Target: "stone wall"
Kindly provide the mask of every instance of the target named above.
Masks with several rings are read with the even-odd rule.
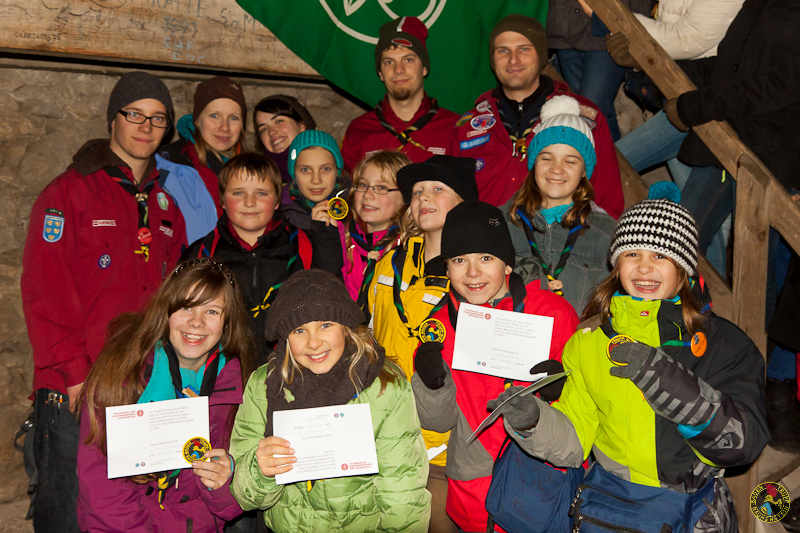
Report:
[[[30,395],[33,372],[33,361],[25,325],[19,288],[22,258],[31,208],[37,196],[48,183],[65,169],[80,146],[89,139],[107,137],[106,110],[108,96],[122,70],[112,74],[5,67],[0,68],[0,205],[0,406],[3,414],[0,418],[0,504],[24,496],[28,480],[22,468],[22,456],[12,446],[13,436],[31,409]],[[255,142],[252,120],[252,105],[267,95],[282,93],[297,97],[309,108],[320,129],[329,132],[340,142],[349,121],[364,111],[323,84],[268,82],[241,79],[248,104],[247,142],[251,148]],[[193,79],[158,73],[172,93],[177,118],[191,111],[193,93],[200,77]]]

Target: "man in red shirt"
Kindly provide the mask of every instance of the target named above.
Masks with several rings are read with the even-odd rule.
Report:
[[[625,206],[614,144],[605,118],[596,105],[587,99],[571,93],[566,83],[553,80],[541,73],[548,59],[546,35],[541,23],[535,19],[513,13],[501,20],[490,34],[490,61],[499,85],[478,97],[475,108],[463,115],[452,132],[450,148],[452,155],[476,159],[476,179],[481,200],[496,206],[504,205],[520,187],[527,177],[527,150],[531,140],[533,128],[539,119],[539,113],[544,102],[555,95],[570,94],[581,103],[582,116],[592,128],[598,161],[591,181],[596,193],[595,202],[612,216],[617,219]]]
[[[424,90],[424,79],[430,71],[430,61],[425,43],[428,33],[426,26],[416,17],[403,17],[382,26],[375,54],[376,70],[386,89],[386,96],[373,110],[353,120],[346,131],[341,150],[346,171],[352,173],[353,168],[367,155],[378,150],[399,150],[405,154],[415,163],[423,162],[433,155],[445,155],[449,153],[449,134],[459,117],[455,113],[439,107],[435,99],[428,96]]]
[[[121,313],[140,310],[175,265],[186,242],[184,220],[173,199],[162,188],[154,154],[173,120],[173,109],[169,91],[161,80],[142,71],[124,74],[111,92],[107,113],[110,138],[88,141],[76,154],[70,167],[43,190],[33,206],[23,259],[22,291],[23,307],[34,359],[35,457],[38,474],[38,486],[33,515],[34,529],[39,532],[77,532],[76,501],[78,490],[76,470],[79,427],[73,414],[85,379],[103,347],[109,322]]]

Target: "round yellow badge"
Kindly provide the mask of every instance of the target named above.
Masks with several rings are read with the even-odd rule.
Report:
[[[624,363],[616,361],[612,358],[612,352],[616,347],[626,343],[636,342],[631,337],[624,335],[615,335],[609,342],[607,346],[607,355],[609,359],[614,365],[619,366],[627,366],[627,363]]]
[[[763,522],[777,522],[787,515],[790,507],[790,497],[788,491],[781,485],[777,483],[762,483],[755,488],[751,494],[750,499],[750,507],[754,516]]]
[[[446,329],[442,322],[436,319],[431,318],[422,322],[419,329],[419,338],[423,343],[430,342],[443,342],[446,336]]]
[[[707,346],[707,339],[704,333],[698,331],[692,338],[690,348],[695,357],[701,357],[706,352]]]
[[[203,457],[205,453],[211,449],[210,443],[205,439],[201,437],[195,437],[186,442],[183,448],[183,455],[185,460],[189,463],[200,460],[206,461],[209,459]]]
[[[329,200],[328,205],[328,214],[335,220],[341,220],[345,218],[349,212],[349,207],[347,203],[343,198],[338,197],[334,197]]]

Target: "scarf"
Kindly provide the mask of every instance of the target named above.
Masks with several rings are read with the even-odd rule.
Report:
[[[172,346],[169,342],[165,345],[158,341],[154,349],[153,369],[148,384],[137,402],[139,404],[187,397],[179,392],[186,388],[193,388],[198,395],[210,396],[217,377],[226,363],[226,358],[218,347],[205,364],[197,372],[187,369],[179,368],[177,357]],[[208,384],[205,383],[205,370],[210,367],[216,367],[216,374],[212,381],[209,375]],[[181,389],[176,389],[179,382]],[[205,384],[207,390],[202,389]]]
[[[567,205],[557,206],[550,208],[541,210],[540,213],[544,218],[546,223],[549,225],[556,223],[560,223],[567,212],[571,209],[574,204],[571,203]]]
[[[355,345],[348,343],[340,359],[327,374],[317,375],[301,367],[301,371],[295,373],[295,380],[289,385],[284,383],[281,377],[277,352],[273,352],[268,364],[270,369],[266,380],[268,405],[267,410],[267,421],[264,434],[265,437],[273,436],[273,412],[278,411],[311,408],[346,404],[359,395],[349,376],[350,362],[356,351]],[[379,360],[372,366],[364,356],[356,366],[356,374],[361,384],[362,392],[370,387],[383,370],[385,362],[385,350],[373,341]]]

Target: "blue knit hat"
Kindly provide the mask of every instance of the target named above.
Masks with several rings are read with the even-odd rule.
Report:
[[[320,130],[306,130],[297,135],[292,142],[289,148],[288,171],[290,176],[294,179],[294,169],[295,163],[301,151],[308,148],[315,147],[321,147],[327,150],[334,156],[339,175],[344,167],[343,158],[336,142],[332,136]]]
[[[555,144],[565,144],[573,147],[579,152],[584,161],[587,179],[591,179],[596,163],[596,155],[593,136],[590,125],[581,117],[580,104],[575,98],[565,95],[560,95],[551,98],[542,107],[540,114],[541,121],[533,130],[534,135],[528,148],[528,171],[532,169],[536,158],[540,151],[546,147]]]

